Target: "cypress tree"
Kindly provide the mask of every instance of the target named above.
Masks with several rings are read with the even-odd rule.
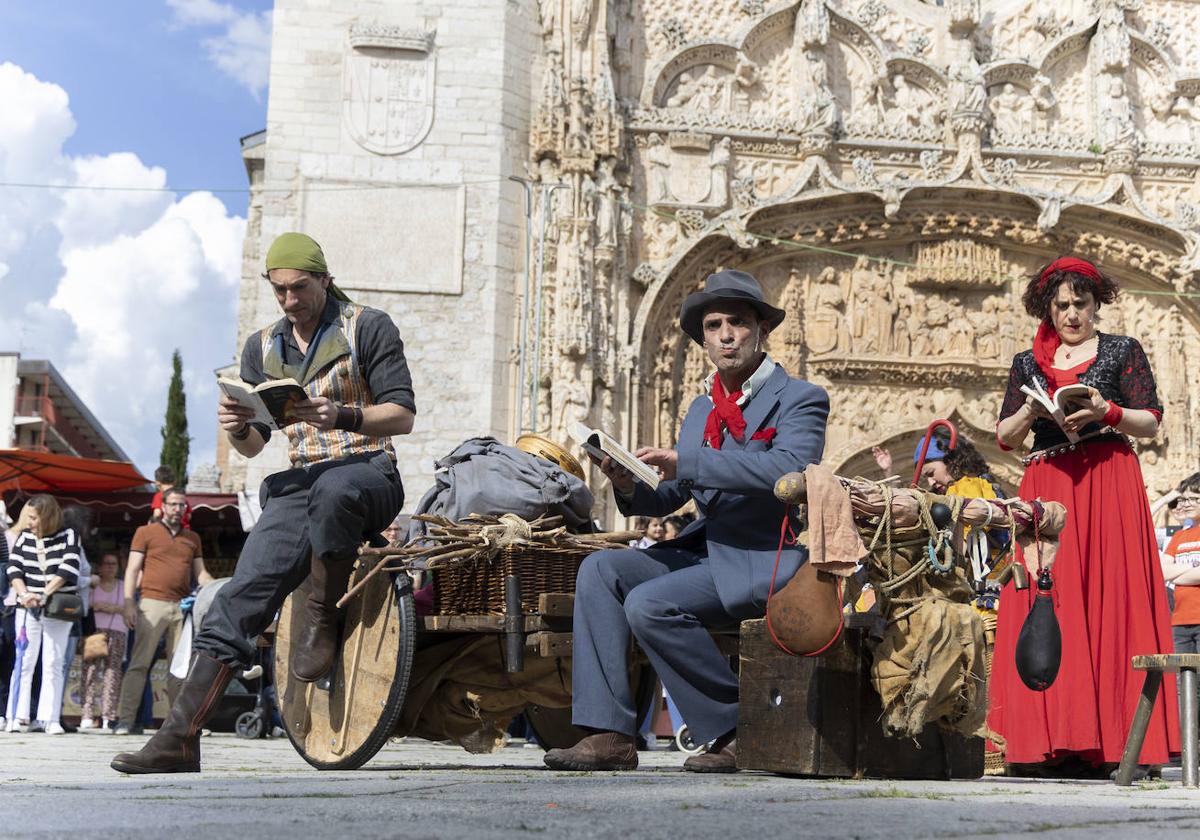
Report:
[[[168,391],[168,398],[164,423],[161,429],[162,445],[159,461],[160,465],[169,467],[176,477],[180,487],[187,487],[187,463],[189,455],[190,438],[187,432],[186,399],[182,378],[182,365],[180,351],[176,349],[172,357],[173,372]]]

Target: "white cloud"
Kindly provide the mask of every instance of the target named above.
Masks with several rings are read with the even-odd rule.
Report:
[[[220,34],[205,38],[202,42],[210,61],[222,72],[239,83],[257,97],[261,97],[268,84],[271,37],[271,12],[242,11],[230,4],[209,0],[167,0],[167,4],[174,13],[174,22],[180,26],[223,29]]]
[[[49,358],[143,472],[156,467],[173,349],[179,348],[184,358],[193,465],[214,460],[216,434],[211,371],[233,358],[244,219],[229,215],[220,201],[208,192],[179,197],[167,192],[140,191],[3,189],[0,193],[0,265],[11,269],[0,281],[6,305],[0,309],[0,349],[19,349],[26,358]],[[73,185],[115,185],[160,188],[167,183],[167,173],[127,152],[77,158],[63,153],[63,144],[75,129],[66,93],[10,64],[0,64],[0,102],[19,103],[20,120],[0,120],[0,180]]]

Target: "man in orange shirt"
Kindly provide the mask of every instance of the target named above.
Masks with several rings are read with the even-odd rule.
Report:
[[[1172,614],[1172,626],[1175,653],[1200,653],[1200,527],[1192,523],[1174,534],[1163,552],[1162,565],[1165,580],[1175,586],[1174,608]],[[1174,504],[1177,509],[1177,516],[1181,521],[1200,522],[1200,473],[1185,479],[1179,486]]]
[[[118,712],[117,734],[130,734],[157,646],[165,634],[168,661],[178,643],[183,624],[180,602],[191,593],[193,576],[203,585],[212,580],[203,563],[200,537],[183,526],[182,519],[188,505],[183,490],[171,488],[164,492],[161,519],[139,528],[133,537],[124,582],[125,605],[124,616],[127,626],[136,632],[129,665],[123,679]],[[178,678],[168,675],[167,691],[172,704],[181,683]],[[135,592],[140,591],[140,601],[135,601]]]

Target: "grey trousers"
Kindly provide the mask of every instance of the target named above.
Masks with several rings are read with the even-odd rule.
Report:
[[[709,570],[694,553],[679,548],[653,548],[602,551],[591,554],[582,565],[577,578],[573,633],[573,721],[576,725],[635,735],[639,723],[629,682],[628,661],[632,638],[636,638],[679,710],[697,744],[707,742],[737,727],[738,678],[706,628],[731,624],[738,620],[724,609]]]
[[[258,636],[268,627],[285,600],[308,577],[312,554],[330,561],[352,556],[366,536],[380,532],[391,522],[402,505],[404,496],[401,481],[391,460],[383,451],[292,469],[267,477],[260,492],[265,498],[261,517],[247,538],[232,578],[217,594],[194,641],[194,648],[236,668],[251,666]]]

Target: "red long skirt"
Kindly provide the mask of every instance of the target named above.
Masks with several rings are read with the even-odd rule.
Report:
[[[1095,764],[1120,761],[1145,674],[1131,669],[1131,656],[1173,651],[1169,612],[1152,521],[1137,457],[1124,442],[1088,442],[1073,451],[1028,466],[1018,492],[1022,498],[1061,501],[1069,513],[1052,573],[1056,592],[1056,612],[1062,633],[1062,664],[1055,683],[1045,692],[1033,692],[1022,683],[1015,667],[1015,644],[1036,592],[1036,585],[1022,592],[1006,585],[1001,597],[991,679],[989,726],[1005,738],[1007,763],[1037,763],[1071,754]],[[1175,680],[1168,674],[1151,720],[1139,763],[1160,764],[1180,749]]]

